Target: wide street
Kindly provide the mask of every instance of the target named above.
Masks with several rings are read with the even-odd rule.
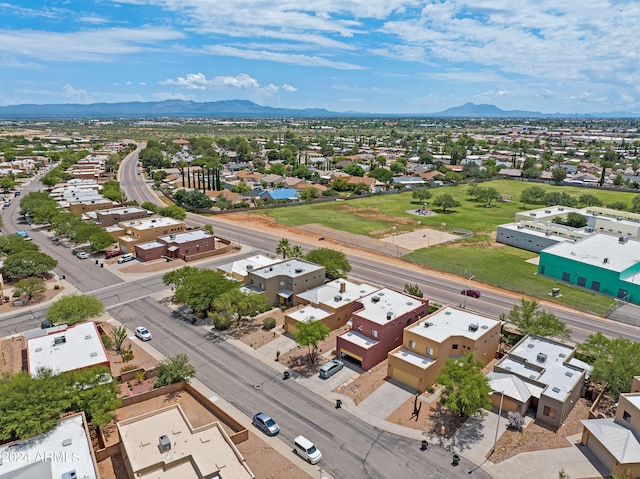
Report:
[[[3,215],[6,233],[25,228],[44,251],[59,260],[57,271],[82,292],[93,294],[102,301],[111,315],[132,329],[142,323],[154,331],[152,345],[167,356],[186,352],[197,369],[197,378],[248,416],[260,409],[276,417],[282,428],[281,438],[289,444],[296,434],[303,434],[316,441],[324,456],[321,465],[336,478],[469,477],[471,469],[475,477],[491,477],[464,459],[459,467],[452,467],[450,452],[433,447],[423,453],[415,441],[380,430],[334,407],[329,401],[312,393],[293,379],[285,382],[276,370],[261,362],[247,359],[241,350],[203,329],[172,318],[170,310],[148,296],[166,289],[161,282],[160,273],[126,282],[90,260],[80,260],[72,256],[68,248],[53,245],[45,235],[17,222],[17,200]],[[350,277],[374,285],[386,286],[402,290],[406,283],[417,283],[426,296],[439,303],[461,304],[460,291],[466,281],[425,269],[394,267],[387,262],[356,254],[347,254],[353,269]],[[190,214],[187,222],[193,226],[207,222],[213,224],[216,234],[248,246],[238,256],[261,252],[273,254],[280,236],[248,227]],[[637,338],[638,328],[560,308],[545,306],[573,329],[575,341],[583,339],[592,332],[600,331],[609,336]],[[121,182],[129,199],[161,203],[144,183],[144,177],[136,174],[137,152],[133,152],[121,166]],[[519,300],[517,296],[492,290],[484,291],[481,299],[468,298],[467,308],[495,316],[506,312]],[[0,320],[0,335],[12,334],[37,326],[47,309],[43,307],[5,317]],[[203,267],[228,262],[229,258],[218,258],[197,265]],[[23,192],[42,187],[35,182]],[[293,241],[308,250],[315,246]]]

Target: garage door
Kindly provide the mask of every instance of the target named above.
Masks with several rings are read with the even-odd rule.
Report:
[[[393,367],[391,377],[417,390],[418,390],[419,378],[416,377],[407,372],[396,367]]]
[[[346,350],[342,349],[341,352],[343,354],[350,357],[355,360],[361,362],[362,362],[362,357],[361,357]]]
[[[615,465],[615,459],[601,443],[590,434],[587,441],[587,446],[596,456],[603,464],[607,471],[612,471]]]

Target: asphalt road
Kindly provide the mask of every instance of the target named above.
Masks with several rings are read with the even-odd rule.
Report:
[[[302,434],[314,441],[324,455],[320,465],[336,478],[440,478],[444,477],[457,478],[468,477],[475,465],[463,459],[458,467],[451,466],[451,453],[432,445],[427,451],[421,451],[419,442],[380,430],[352,416],[311,392],[293,379],[284,381],[280,373],[259,361],[249,361],[241,351],[200,327],[196,327],[171,317],[170,310],[149,297],[111,308],[109,313],[132,329],[144,321],[153,331],[153,346],[169,357],[182,352],[190,356],[190,362],[198,369],[197,378],[249,417],[260,410],[273,416],[281,426],[280,439],[291,445],[295,436]],[[477,478],[492,477],[478,468],[472,475]]]
[[[321,465],[336,478],[468,477],[472,469],[474,477],[490,477],[464,460],[458,468],[451,466],[450,453],[433,446],[423,453],[416,442],[377,429],[351,416],[292,380],[283,381],[275,370],[257,361],[248,361],[241,351],[198,328],[172,318],[168,309],[147,296],[165,288],[158,274],[123,284],[119,278],[88,260],[79,260],[71,255],[69,249],[51,245],[44,234],[33,232],[33,236],[45,252],[57,258],[60,265],[55,269],[83,292],[90,292],[100,299],[114,317],[131,327],[145,323],[154,333],[153,345],[166,355],[187,353],[198,370],[198,379],[249,416],[261,409],[276,418],[282,427],[281,438],[290,443],[294,436],[301,433],[316,441],[324,456]],[[418,272],[402,268],[390,268],[386,262],[347,255],[353,269],[350,276],[373,285],[383,285],[402,290],[406,283],[417,283],[426,296],[439,303],[460,304],[465,278],[456,279],[426,270]],[[573,328],[575,340],[582,339],[592,332],[600,331],[609,336],[637,338],[639,328],[558,308],[546,307]],[[269,253],[274,252],[280,237],[267,231],[256,231],[240,223],[232,225],[190,214],[187,221],[191,225],[213,223],[216,234]],[[121,169],[121,183],[129,199],[161,203],[144,183],[144,177],[137,175],[137,150],[125,160]],[[507,293],[484,291],[481,299],[467,298],[467,308],[495,316],[507,312],[519,298]],[[37,326],[44,315],[45,307],[4,317],[0,322],[0,334],[11,334]],[[17,223],[17,199],[3,214],[6,233],[25,228]],[[308,251],[314,246],[293,241]],[[223,258],[210,261],[209,265],[229,261]],[[39,189],[39,184],[35,183],[24,190]]]

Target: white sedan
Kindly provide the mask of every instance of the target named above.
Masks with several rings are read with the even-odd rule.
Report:
[[[135,336],[141,340],[144,341],[148,341],[152,339],[152,336],[148,329],[144,327],[140,326],[135,329]]]
[[[89,258],[89,254],[85,253],[87,252],[78,252],[76,256],[80,259],[87,259]]]

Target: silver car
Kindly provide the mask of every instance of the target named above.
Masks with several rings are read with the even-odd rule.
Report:
[[[148,329],[144,327],[140,326],[135,329],[135,336],[141,340],[144,341],[148,341],[152,339],[152,336]]]
[[[261,430],[268,435],[273,436],[277,435],[279,433],[280,429],[278,425],[271,417],[266,414],[260,412],[255,414],[252,419],[252,424]]]

